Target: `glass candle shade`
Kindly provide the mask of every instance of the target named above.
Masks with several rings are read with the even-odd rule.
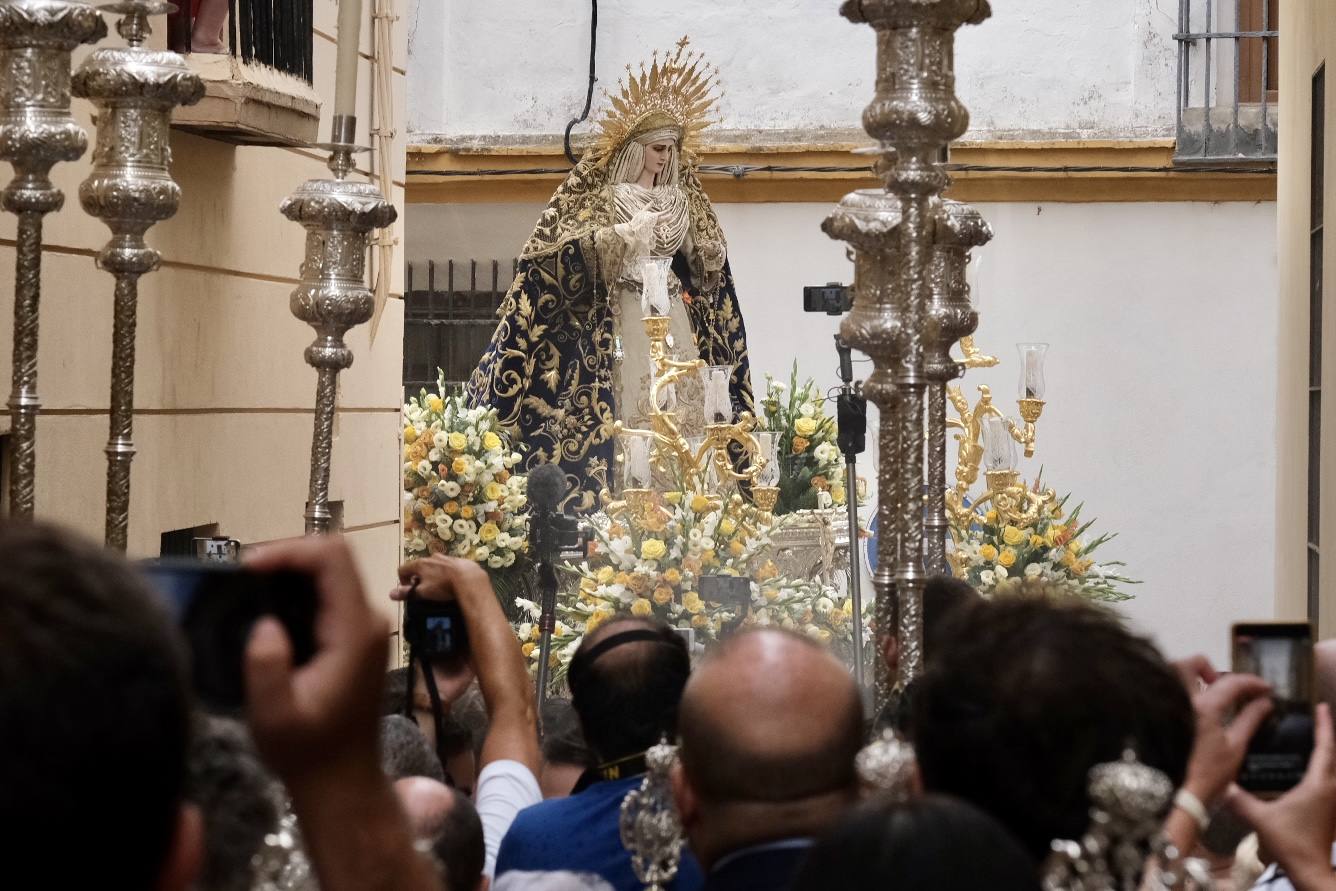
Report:
[[[645,316],[668,316],[670,308],[670,296],[668,282],[672,258],[648,258],[643,261],[641,269],[642,281],[642,311]]]
[[[652,477],[650,461],[650,441],[648,437],[640,436],[623,436],[622,440],[624,464],[623,472],[624,489],[647,489],[651,487]]]
[[[765,462],[763,467],[756,481],[756,485],[773,487],[779,485],[781,474],[781,469],[778,461],[777,450],[778,434],[771,432],[759,432],[755,434],[760,448],[759,459]]]
[[[1008,426],[1002,418],[990,415],[983,418],[981,428],[984,450],[984,469],[989,472],[1014,470],[1017,461],[1016,444],[1010,434]]]
[[[970,306],[975,312],[981,312],[983,292],[982,275],[984,258],[977,250],[969,254],[965,274]]]
[[[734,421],[729,386],[733,370],[732,366],[717,365],[704,367],[701,371],[703,379],[705,418],[706,424],[726,424]]]
[[[1017,347],[1021,361],[1021,373],[1019,385],[1019,398],[1041,400],[1045,399],[1046,385],[1044,370],[1045,359],[1049,344],[1045,343],[1018,343]]]

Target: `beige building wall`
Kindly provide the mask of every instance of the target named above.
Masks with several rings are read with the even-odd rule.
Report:
[[[1277,405],[1278,437],[1277,536],[1277,612],[1280,617],[1302,619],[1307,616],[1308,392],[1309,354],[1310,187],[1312,131],[1312,88],[1314,74],[1323,63],[1336,63],[1336,11],[1327,0],[1281,0],[1280,129],[1278,204],[1280,331]],[[1336,428],[1336,314],[1324,298],[1323,326],[1323,443],[1321,463],[1320,564],[1320,630],[1323,638],[1336,634],[1336,449],[1331,431]],[[1326,171],[1325,204],[1329,220],[1336,211],[1336,101],[1336,64],[1328,64],[1326,98]],[[1336,231],[1328,230],[1322,267],[1336,270]],[[1240,423],[1246,423],[1246,409],[1240,405]]]
[[[302,355],[314,332],[287,309],[303,255],[304,230],[278,213],[279,203],[305,179],[327,176],[322,153],[306,148],[242,146],[173,130],[174,175],[183,190],[179,213],[151,230],[147,240],[163,254],[162,268],[141,281],[136,379],[135,444],[129,547],[131,557],[156,556],[163,532],[216,523],[220,531],[248,544],[302,534],[316,379]],[[95,268],[93,256],[109,237],[106,227],[80,209],[76,190],[90,170],[90,152],[80,161],[56,166],[54,179],[66,194],[66,207],[46,220],[38,389],[43,407],[38,426],[37,514],[100,539],[103,527],[113,278]],[[402,339],[402,243],[406,26],[396,20],[393,56],[393,99],[392,200],[400,210],[388,275],[390,296],[376,321],[353,330],[348,339],[357,359],[341,377],[331,497],[344,503],[344,525],[373,591],[388,587],[399,558],[399,472]],[[315,0],[315,91],[322,100],[320,138],[327,138],[334,85],[336,6],[332,0]],[[8,394],[12,346],[14,217],[0,214],[0,361]],[[372,22],[369,3],[363,22],[358,93],[359,139],[369,145],[373,97]],[[75,99],[75,115],[92,134],[90,104]],[[358,155],[361,176],[372,169],[372,155]],[[0,433],[9,431],[8,413],[0,418]]]

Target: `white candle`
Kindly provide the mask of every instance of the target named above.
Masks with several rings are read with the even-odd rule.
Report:
[[[361,0],[340,0],[339,7],[337,38],[338,42],[334,115],[355,115],[358,56],[362,5]]]
[[[646,316],[668,316],[670,309],[669,301],[668,278],[670,270],[671,258],[649,258],[642,263],[642,310]]]

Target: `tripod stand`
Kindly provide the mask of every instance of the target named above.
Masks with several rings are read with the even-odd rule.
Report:
[[[855,678],[860,690],[864,686],[865,672],[862,618],[861,565],[858,557],[859,534],[856,459],[866,448],[867,400],[853,381],[851,349],[840,336],[836,334],[835,341],[840,360],[840,375],[842,383],[838,400],[838,445],[845,459],[845,485],[850,554],[849,582],[853,613],[853,631]]]

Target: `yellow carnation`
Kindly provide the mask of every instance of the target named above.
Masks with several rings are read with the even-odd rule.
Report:
[[[986,561],[995,561],[998,557],[998,551],[996,547],[991,544],[985,544],[981,546],[979,551],[980,557]]]
[[[443,400],[438,395],[432,395],[427,397],[426,403],[428,408],[433,412],[438,414],[442,412],[444,407]]]
[[[794,429],[799,436],[810,437],[816,433],[818,424],[814,418],[802,417],[795,422]]]
[[[729,543],[729,552],[734,557],[740,557],[744,551],[744,545],[740,540],[734,539]]]
[[[466,473],[469,469],[469,459],[462,455],[454,458],[451,465],[451,469],[454,474],[459,475]]]
[[[998,557],[997,561],[1001,566],[1009,568],[1013,566],[1017,559],[1017,553],[1010,546],[1003,549]]]
[[[1016,546],[1022,543],[1025,539],[1025,533],[1016,526],[1008,525],[1003,528],[1002,537],[1005,544],[1012,546]]]
[[[709,509],[710,505],[709,499],[705,496],[701,494],[695,494],[692,499],[690,506],[693,511],[697,513],[704,513]]]
[[[649,600],[642,598],[637,598],[633,603],[630,610],[633,615],[639,617],[646,617],[652,615],[653,611],[652,605]]]
[[[694,591],[689,591],[684,594],[682,603],[684,608],[690,613],[695,614],[700,613],[704,607],[704,603],[698,593]]]
[[[489,543],[495,540],[500,531],[496,524],[491,522],[488,522],[483,524],[479,530],[479,536],[482,541]]]
[[[665,556],[667,552],[666,544],[662,540],[654,538],[648,538],[643,541],[641,546],[640,553],[641,558],[645,560],[658,560]]]
[[[736,528],[736,522],[731,518],[725,517],[720,523],[718,528],[723,535],[732,535]]]
[[[498,435],[491,431],[486,431],[482,437],[482,444],[484,448],[490,451],[499,449],[502,445],[502,441]]]
[[[418,434],[412,425],[406,425],[404,429],[404,442],[407,444],[412,444],[416,439]]]

